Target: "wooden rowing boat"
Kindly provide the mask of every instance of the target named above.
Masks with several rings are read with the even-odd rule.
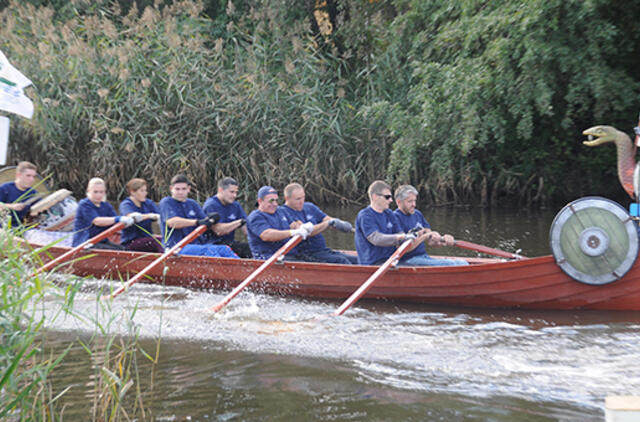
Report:
[[[622,279],[605,285],[588,285],[570,278],[556,264],[552,255],[516,261],[502,261],[494,259],[470,258],[472,265],[457,267],[399,267],[387,272],[368,292],[364,298],[431,304],[476,307],[570,310],[575,309],[622,310],[640,310],[640,264],[636,263]],[[250,288],[261,292],[313,298],[345,299],[376,270],[376,266],[355,266],[317,263],[286,262],[275,265],[261,275]],[[157,283],[194,289],[232,289],[264,262],[262,260],[175,256],[167,259],[165,273],[162,265],[151,272],[144,282]],[[91,256],[85,259],[79,259],[64,267],[65,271],[81,276],[104,277],[116,280],[126,280],[152,262],[159,255],[126,251],[93,250],[80,253],[77,258]],[[69,248],[53,246],[46,250],[50,259],[66,252]]]
[[[640,311],[640,265],[637,261],[639,240],[637,224],[619,204],[603,198],[587,197],[572,202],[559,212],[550,229],[552,255],[518,260],[504,260],[481,258],[465,258],[472,265],[448,267],[396,267],[384,274],[367,292],[364,298],[467,307],[566,310],[578,309]],[[313,298],[346,299],[377,270],[376,266],[345,265],[301,262],[280,262],[261,273],[249,287],[260,292]],[[260,260],[181,256],[170,256],[163,264],[149,271],[145,282],[199,289],[233,289],[265,262]],[[158,254],[124,251],[92,250],[81,252],[73,263],[64,266],[64,270],[80,276],[104,277],[116,280],[127,280],[158,258]],[[41,252],[44,262],[69,251],[68,247],[52,246]],[[35,248],[46,242],[31,240]]]

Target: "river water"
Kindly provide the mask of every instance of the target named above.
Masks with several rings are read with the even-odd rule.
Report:
[[[204,310],[224,297],[221,291],[193,291],[172,287],[139,285],[115,300],[109,309],[96,304],[98,291],[108,285],[108,281],[88,279],[75,299],[75,311],[85,318],[58,317],[46,332],[46,349],[58,352],[72,344],[71,349],[53,378],[55,392],[71,387],[59,401],[64,404],[64,420],[86,420],[95,392],[95,367],[101,360],[90,356],[75,340],[86,341],[96,332],[95,321],[109,334],[139,332],[143,348],[153,356],[159,344],[159,360],[156,366],[139,356],[140,398],[146,409],[146,417],[161,421],[290,421],[294,420],[387,421],[603,421],[604,398],[609,395],[640,395],[640,313],[604,312],[567,312],[459,309],[380,302],[361,302],[341,317],[327,317],[340,303],[268,296],[245,291],[217,315]],[[462,208],[438,208],[425,213],[435,229],[465,240],[533,256],[548,253],[548,229],[557,209],[537,211],[515,210],[492,211]],[[328,242],[335,247],[352,247],[354,241],[341,233],[328,233]],[[331,214],[353,219],[354,209],[339,209]],[[59,308],[52,297],[44,311],[53,316]],[[127,322],[133,313],[134,326]]]

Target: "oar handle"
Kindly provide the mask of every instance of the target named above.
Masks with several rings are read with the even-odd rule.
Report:
[[[94,245],[116,232],[124,228],[126,224],[120,222],[116,224],[93,237],[63,254],[34,271],[29,277],[30,278],[44,271],[48,271],[80,251]]]
[[[520,260],[529,258],[524,256],[493,248],[485,246],[462,240],[456,240],[453,244],[457,247],[491,255],[512,259]]]
[[[200,225],[175,245],[165,252],[158,258],[148,265],[126,283],[115,291],[109,296],[105,296],[112,299],[119,295],[141,279],[150,271],[172,255],[180,251],[185,246],[190,243],[202,234],[209,228],[205,225]]]
[[[390,258],[375,271],[333,314],[335,316],[340,316],[369,290],[375,281],[388,271],[395,261],[400,259],[411,245],[414,239],[408,239],[402,243],[402,245],[392,254]]]
[[[287,242],[267,260],[259,267],[254,271],[241,283],[235,288],[219,302],[208,310],[217,312],[225,306],[249,284],[253,281],[263,272],[279,259],[279,257],[286,254],[298,244],[303,238],[299,235],[295,235]]]

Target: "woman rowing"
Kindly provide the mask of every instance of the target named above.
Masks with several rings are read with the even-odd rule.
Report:
[[[133,178],[125,185],[130,196],[121,202],[119,208],[120,215],[125,215],[134,218],[136,224],[123,230],[121,240],[121,245],[130,250],[146,252],[155,252],[162,253],[164,250],[161,244],[152,234],[152,221],[159,220],[159,210],[156,204],[151,199],[147,198],[147,184],[145,180],[140,178]]]
[[[88,183],[87,190],[87,197],[79,201],[74,222],[74,232],[72,246],[77,246],[89,239],[99,234],[111,226],[119,222],[123,222],[127,228],[134,223],[134,219],[129,216],[118,216],[115,211],[112,205],[106,201],[106,186],[104,180],[96,177],[91,179]],[[93,248],[122,250],[124,249],[121,245],[111,242],[106,238],[93,246]]]

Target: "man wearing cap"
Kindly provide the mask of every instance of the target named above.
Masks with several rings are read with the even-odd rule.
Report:
[[[25,204],[25,202],[37,194],[36,190],[32,188],[36,178],[37,167],[33,164],[26,161],[21,161],[16,168],[16,178],[14,182],[6,182],[0,186],[0,210],[9,210],[11,218],[11,227],[17,227],[22,224],[24,218],[29,210],[31,204]]]
[[[191,183],[185,175],[180,174],[173,177],[170,184],[171,195],[162,199],[159,204],[161,227],[163,243],[166,248],[172,247],[193,231],[197,227],[204,224],[210,229],[218,222],[220,216],[215,213],[205,215],[197,202],[188,198],[190,191]],[[179,253],[189,255],[239,258],[228,246],[207,244],[199,237],[184,247]]]
[[[304,240],[313,230],[313,223],[304,223],[295,228],[291,226],[286,215],[278,206],[278,193],[272,186],[262,186],[258,192],[257,198],[258,208],[250,213],[247,219],[247,226],[249,243],[254,259],[268,259],[277,251],[292,237],[299,234]],[[284,259],[289,260],[297,260],[295,256],[297,252],[295,247],[286,255]]]
[[[357,256],[349,255],[328,248],[324,237],[321,233],[330,226],[347,233],[351,233],[353,229],[350,223],[330,217],[314,204],[310,202],[305,202],[305,192],[303,187],[297,183],[291,183],[285,187],[284,192],[285,200],[285,204],[279,207],[286,215],[291,227],[297,228],[304,223],[309,222],[313,224],[313,230],[309,237],[301,243],[297,248],[296,258],[302,261],[317,262],[323,262],[341,264],[357,264]]]
[[[355,243],[358,255],[358,263],[364,265],[378,265],[385,262],[405,240],[414,239],[409,250],[413,250],[427,238],[427,232],[420,233],[416,236],[405,233],[400,225],[396,216],[389,208],[392,199],[391,188],[386,182],[378,180],[372,183],[367,190],[371,205],[359,212],[356,221]]]
[[[450,234],[441,235],[437,232],[432,230],[429,224],[420,211],[416,209],[417,196],[418,192],[412,185],[402,185],[397,188],[395,192],[395,199],[398,207],[394,212],[403,231],[407,233],[414,229],[427,233],[427,243],[431,246],[454,246],[454,239]],[[428,255],[426,251],[424,241],[414,249],[406,253],[400,260],[400,265],[413,266],[445,266],[468,265],[468,262],[461,259],[443,259],[433,258]]]
[[[218,182],[218,187],[217,194],[207,199],[202,207],[205,214],[216,212],[220,215],[220,221],[214,226],[214,231],[211,235],[211,243],[218,244],[224,244],[230,246],[235,253],[242,258],[251,258],[252,256],[248,242],[235,241],[235,231],[239,229],[243,230],[246,236],[247,232],[245,225],[247,217],[241,205],[236,199],[238,192],[238,182],[234,179],[230,177],[225,177]]]

